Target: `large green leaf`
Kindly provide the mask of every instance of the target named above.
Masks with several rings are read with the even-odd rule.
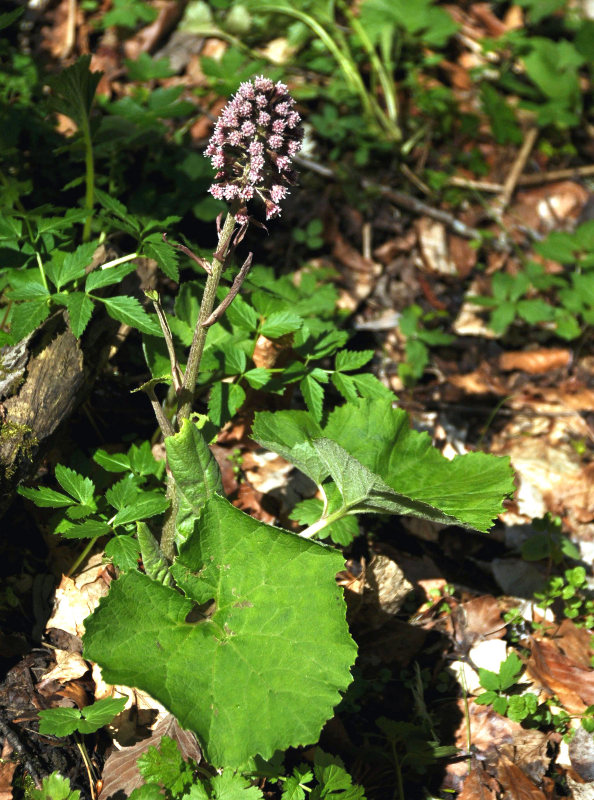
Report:
[[[165,439],[169,467],[174,481],[178,504],[176,527],[180,541],[184,541],[193,531],[195,520],[199,517],[207,499],[218,493],[223,494],[221,477],[217,462],[196,425],[188,420],[183,420],[181,432]]]
[[[351,680],[350,669],[357,651],[348,631],[341,589],[335,583],[335,573],[344,566],[340,553],[257,521],[232,506],[227,500],[217,496],[208,499],[194,535],[185,543],[171,570],[185,597],[137,572],[129,572],[116,581],[93,615],[85,621],[85,656],[100,663],[106,681],[140,687],[162,702],[184,726],[197,732],[212,765],[238,767],[256,753],[268,758],[278,749],[316,742],[321,728]]]
[[[393,408],[390,400],[365,398],[343,405],[332,412],[325,427],[320,429],[305,412],[263,412],[257,415],[253,431],[254,438],[268,448],[280,453],[318,483],[330,475],[341,491],[345,513],[380,511],[410,515],[487,531],[502,508],[502,500],[514,491],[513,476],[508,459],[477,452],[447,460],[432,444],[428,434],[411,430],[407,413]]]

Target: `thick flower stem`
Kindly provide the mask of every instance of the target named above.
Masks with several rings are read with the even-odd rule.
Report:
[[[211,265],[211,273],[207,278],[199,315],[190,350],[186,369],[178,403],[177,420],[178,430],[183,420],[190,417],[195,386],[202,357],[208,329],[203,323],[210,317],[214,307],[217,289],[229,250],[236,223],[234,214],[229,211],[219,237],[218,246]]]

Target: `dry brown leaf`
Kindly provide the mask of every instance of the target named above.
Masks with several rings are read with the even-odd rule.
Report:
[[[572,714],[583,714],[586,707],[594,704],[594,671],[581,668],[567,657],[561,654],[554,643],[546,640],[540,641],[532,640],[531,647],[531,655],[527,665],[527,674],[542,687],[544,691],[551,695],[556,695],[565,709]]]
[[[455,606],[452,610],[452,619],[454,627],[454,635],[458,644],[463,651],[467,651],[475,642],[490,639],[499,639],[503,637],[506,631],[502,618],[498,602],[494,597],[485,595]]]
[[[12,800],[13,796],[12,781],[17,766],[17,762],[5,761],[3,759],[0,763],[0,800]]]
[[[537,730],[525,730],[520,724],[498,714],[489,706],[477,704],[471,699],[467,705],[470,727],[470,742],[481,761],[487,766],[496,767],[499,761],[501,752],[513,757],[513,761],[527,774],[539,774],[542,768],[541,761],[547,768],[550,759],[546,756],[548,739],[547,735]],[[460,723],[455,733],[454,744],[463,751],[467,748],[469,731],[466,719],[466,708],[463,700],[458,700],[458,707]],[[467,763],[456,762],[446,765],[447,785],[458,789],[467,769]]]
[[[100,599],[108,593],[111,580],[110,568],[102,563],[102,553],[90,557],[85,568],[74,579],[64,576],[56,590],[52,613],[47,623],[46,628],[57,628],[80,637],[84,632],[84,619],[89,616],[98,604]]]
[[[569,659],[578,666],[584,669],[589,669],[591,666],[591,661],[592,651],[591,647],[592,637],[590,632],[583,628],[577,627],[573,621],[569,619],[564,619],[554,636],[555,643]]]
[[[341,270],[341,275],[351,294],[360,301],[368,297],[375,283],[375,280],[382,270],[381,265],[365,257],[348,242],[335,226],[329,226],[328,231],[329,237],[331,229],[332,256],[345,268]]]
[[[128,797],[135,788],[141,786],[144,782],[138,770],[137,760],[151,747],[157,747],[164,735],[168,736],[176,741],[185,760],[190,758],[199,763],[201,759],[201,752],[193,733],[182,729],[175,718],[169,714],[153,729],[149,737],[141,740],[137,744],[118,750],[114,750],[105,763],[102,775],[103,787],[101,794],[101,800],[108,800],[116,794],[120,797]]]
[[[507,26],[497,17],[493,11],[490,3],[479,3],[475,2],[470,5],[469,11],[470,16],[477,20],[485,29],[486,35],[493,38],[497,38],[503,35],[507,32]]]
[[[468,277],[476,265],[478,257],[478,250],[470,245],[468,240],[450,233],[448,236],[448,244],[450,256],[456,267],[457,275],[462,279]]]
[[[413,588],[396,562],[387,556],[380,554],[375,554],[365,569],[365,583],[363,593],[358,596],[358,601],[351,604],[352,612],[363,619],[367,628],[372,629],[380,628],[394,616],[401,608],[406,598]]]
[[[568,366],[572,360],[572,355],[570,350],[563,348],[545,348],[534,350],[503,353],[499,358],[498,362],[500,369],[507,371],[520,370],[533,374],[538,374]]]
[[[519,225],[527,227],[540,232],[546,232],[559,227],[560,222],[577,219],[588,198],[588,190],[573,181],[562,181],[518,193],[507,215],[504,215],[503,224],[508,228],[512,229]]]
[[[90,669],[89,663],[77,652],[70,652],[63,650],[55,650],[56,664],[53,668],[43,675],[41,680],[36,687],[41,690],[48,682],[55,680],[63,684],[81,677]]]
[[[525,774],[521,769],[508,758],[502,755],[498,761],[497,770],[497,777],[503,788],[507,790],[507,796],[512,800],[547,800],[546,796]]]
[[[458,800],[496,800],[498,787],[496,782],[485,770],[481,763],[475,761],[472,766],[472,770],[469,775],[465,779],[461,790],[457,796]]]
[[[150,52],[154,50],[161,39],[177,24],[184,10],[184,5],[176,0],[154,0],[152,6],[158,9],[158,14],[154,22],[143,28],[134,36],[126,40],[124,47],[126,58],[136,60],[141,52]]]

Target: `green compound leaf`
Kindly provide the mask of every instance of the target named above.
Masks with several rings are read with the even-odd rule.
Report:
[[[335,368],[338,371],[349,371],[358,369],[365,365],[373,358],[374,352],[373,350],[354,351],[343,350],[336,353]]]
[[[110,697],[98,701],[93,704],[82,709],[82,719],[78,727],[79,731],[84,734],[92,733],[110,723],[116,715],[120,713],[124,708],[127,702],[127,697],[117,698]]]
[[[47,266],[46,271],[48,276],[55,285],[58,290],[68,283],[84,276],[86,268],[90,265],[95,251],[97,247],[97,242],[93,241],[80,245],[74,252],[66,253],[63,258],[52,260]]]
[[[144,309],[136,298],[125,296],[119,296],[110,298],[103,298],[93,297],[94,300],[99,300],[105,304],[107,312],[113,319],[136,328],[140,331],[144,333],[162,338],[162,332],[155,315],[149,315]]]
[[[92,316],[94,304],[90,297],[81,292],[75,292],[67,295],[64,299],[64,303],[68,310],[70,325],[73,333],[76,338],[81,337]]]
[[[137,567],[139,554],[139,546],[135,539],[127,535],[115,535],[107,544],[105,548],[105,556],[110,559],[115,566],[124,571],[128,571]]]
[[[50,311],[50,305],[45,297],[14,306],[12,313],[10,334],[14,342],[20,341],[37,328],[49,315]]]
[[[123,472],[130,469],[130,460],[128,456],[122,453],[108,453],[102,449],[98,449],[93,456],[93,460],[104,469],[111,472]]]
[[[80,711],[75,708],[54,708],[44,710],[39,712],[40,723],[39,727],[39,731],[41,735],[68,736],[78,729],[80,718]]]
[[[59,531],[61,536],[72,539],[79,538],[96,538],[105,535],[111,531],[111,527],[108,523],[98,520],[88,520],[80,524],[74,524],[69,527]]]
[[[95,486],[91,479],[83,476],[71,469],[63,465],[58,464],[55,469],[55,476],[61,487],[79,502],[82,504],[90,506],[94,505],[93,501]]]
[[[106,681],[140,687],[161,701],[184,726],[198,733],[212,765],[238,767],[256,753],[267,759],[278,749],[313,743],[351,679],[350,671],[357,649],[349,634],[341,590],[335,584],[335,574],[344,566],[340,553],[255,520],[217,496],[208,500],[196,532],[185,544],[171,572],[187,597],[137,572],[129,572],[113,583],[109,594],[85,623],[85,657],[100,663]]]
[[[31,501],[38,507],[60,508],[69,506],[74,504],[75,502],[72,498],[47,487],[36,488],[18,487],[17,492],[22,496]]]
[[[89,292],[99,288],[121,282],[125,277],[136,269],[136,262],[128,262],[114,267],[110,267],[106,269],[98,268],[89,273],[85,283],[85,291]]]
[[[123,525],[140,520],[146,519],[164,513],[169,505],[169,500],[164,496],[157,492],[146,492],[133,501],[130,505],[121,509],[114,518],[112,523],[114,526]]]
[[[182,429],[178,434],[165,439],[168,462],[174,482],[178,505],[176,520],[177,532],[182,540],[187,539],[194,529],[194,522],[200,515],[207,499],[223,491],[221,476],[217,462],[196,425],[188,420],[183,420]]]
[[[31,800],[80,800],[80,790],[71,790],[70,785],[70,780],[62,776],[57,772],[54,772],[50,775],[43,778],[41,789],[29,789]]]
[[[433,447],[429,435],[410,429],[407,412],[393,408],[389,399],[370,399],[364,398],[335,409],[329,416],[327,425],[322,429],[304,412],[290,411],[257,413],[252,435],[258,442],[288,459],[318,484],[330,476],[340,489],[347,513],[384,512],[407,514],[484,531],[489,529],[495,516],[502,510],[502,499],[514,491],[513,474],[507,459],[476,452],[447,460]]]

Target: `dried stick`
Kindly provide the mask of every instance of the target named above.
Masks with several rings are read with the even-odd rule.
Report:
[[[536,127],[530,129],[527,133],[519,153],[505,181],[501,195],[494,202],[491,210],[495,218],[499,219],[509,203],[516,187],[518,180],[526,165],[526,163],[535,144],[539,133]]]

